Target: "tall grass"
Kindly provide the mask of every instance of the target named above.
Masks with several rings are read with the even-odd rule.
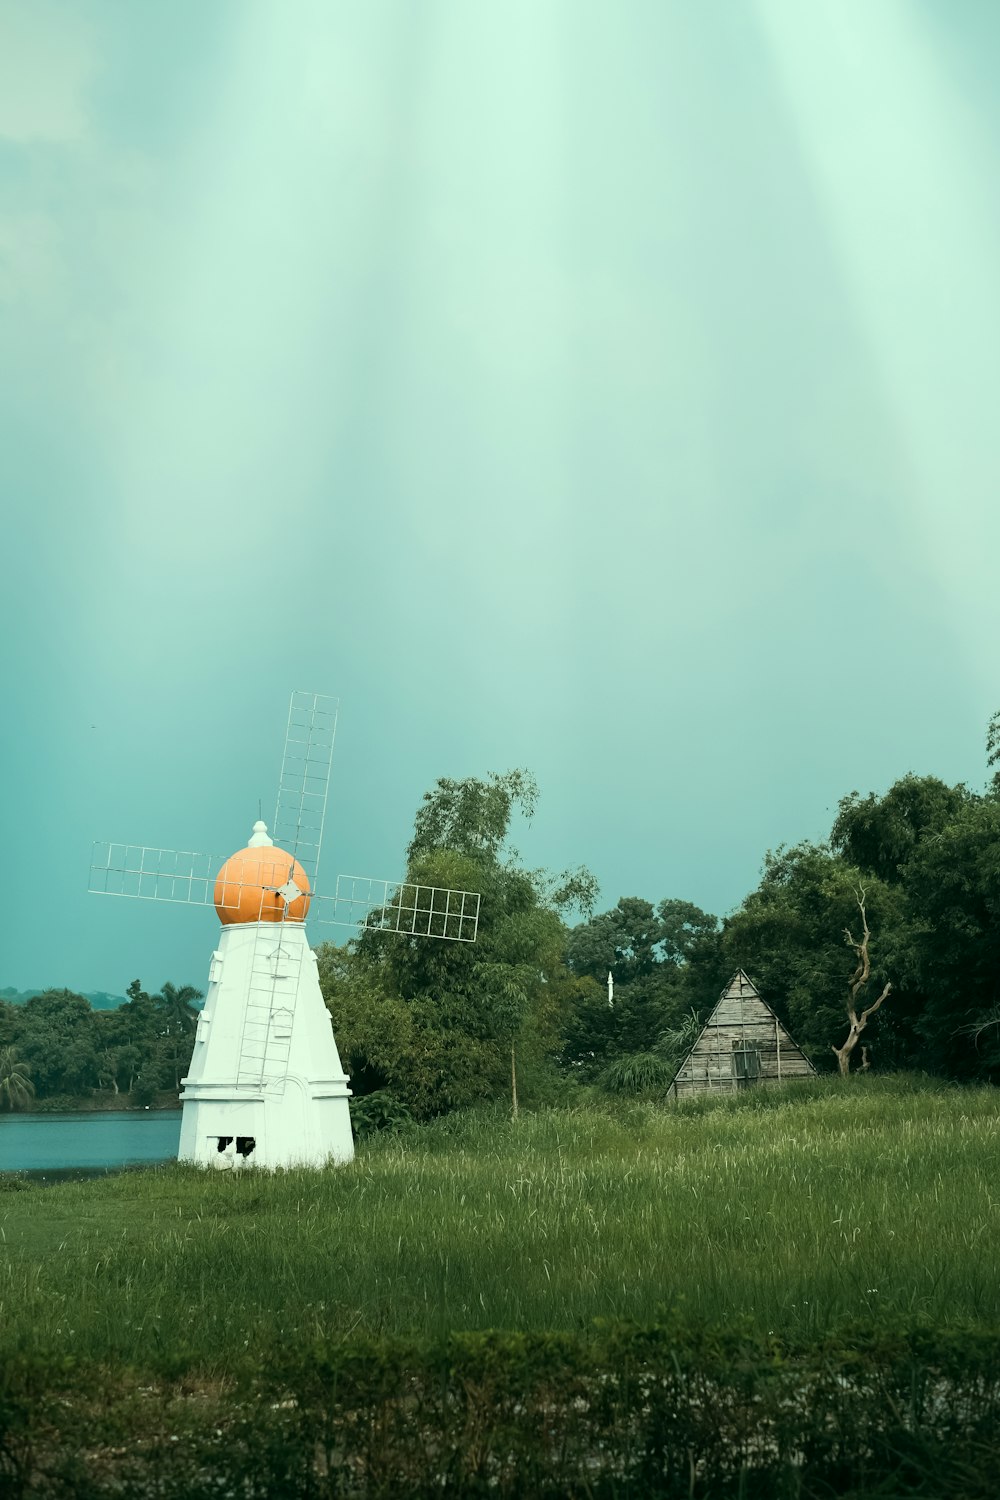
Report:
[[[222,1371],[229,1361],[305,1338],[476,1329],[576,1329],[598,1318],[650,1321],[663,1311],[800,1338],[858,1320],[877,1326],[921,1316],[939,1325],[1000,1324],[1000,1099],[995,1090],[934,1087],[912,1080],[859,1080],[844,1088],[838,1080],[672,1108],[636,1103],[522,1115],[516,1122],[490,1113],[454,1118],[363,1146],[353,1166],[324,1172],[211,1174],[175,1165],[101,1180],[0,1194],[0,1340],[4,1345],[142,1363],[180,1357]]]

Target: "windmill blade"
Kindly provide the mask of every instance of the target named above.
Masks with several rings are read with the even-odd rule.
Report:
[[[212,905],[216,876],[226,858],[189,851],[166,849],[120,843],[94,842],[88,887],[91,893],[201,905]]]
[[[287,884],[290,874],[287,854],[275,852],[275,860],[245,859],[121,843],[94,842],[88,887],[90,893],[215,907],[219,912],[231,910],[239,921],[273,921],[275,905],[281,908],[302,895],[296,886]]]
[[[419,937],[472,943],[476,942],[481,898],[479,893],[357,876],[339,876],[332,896],[312,896],[309,917],[322,924],[333,924]]]
[[[291,853],[303,867],[311,883],[315,885],[324,826],[338,712],[338,700],[329,696],[297,690],[291,694],[275,815],[271,831],[275,844]]]

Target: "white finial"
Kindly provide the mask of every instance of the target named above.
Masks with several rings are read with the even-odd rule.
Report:
[[[273,842],[268,833],[266,824],[259,819],[253,826],[253,831],[248,843],[248,847],[270,846]]]
[[[607,978],[608,1004],[609,1008],[613,1008],[613,1000],[614,986],[613,977],[611,971],[609,970]]]

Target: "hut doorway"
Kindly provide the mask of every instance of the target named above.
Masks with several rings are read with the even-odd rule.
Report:
[[[759,1083],[762,1072],[761,1051],[746,1041],[734,1040],[732,1057],[733,1075],[738,1089]]]

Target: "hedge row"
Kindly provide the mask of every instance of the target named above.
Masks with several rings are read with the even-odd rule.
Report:
[[[995,1500],[1000,1430],[1000,1335],[912,1330],[796,1347],[733,1333],[660,1327],[609,1327],[584,1335],[459,1334],[440,1342],[356,1340],[276,1353],[270,1365],[218,1378],[197,1370],[115,1371],[13,1355],[0,1358],[0,1493],[8,1500],[41,1497],[155,1496],[167,1500],[233,1497],[426,1496],[733,1497],[932,1496]]]

